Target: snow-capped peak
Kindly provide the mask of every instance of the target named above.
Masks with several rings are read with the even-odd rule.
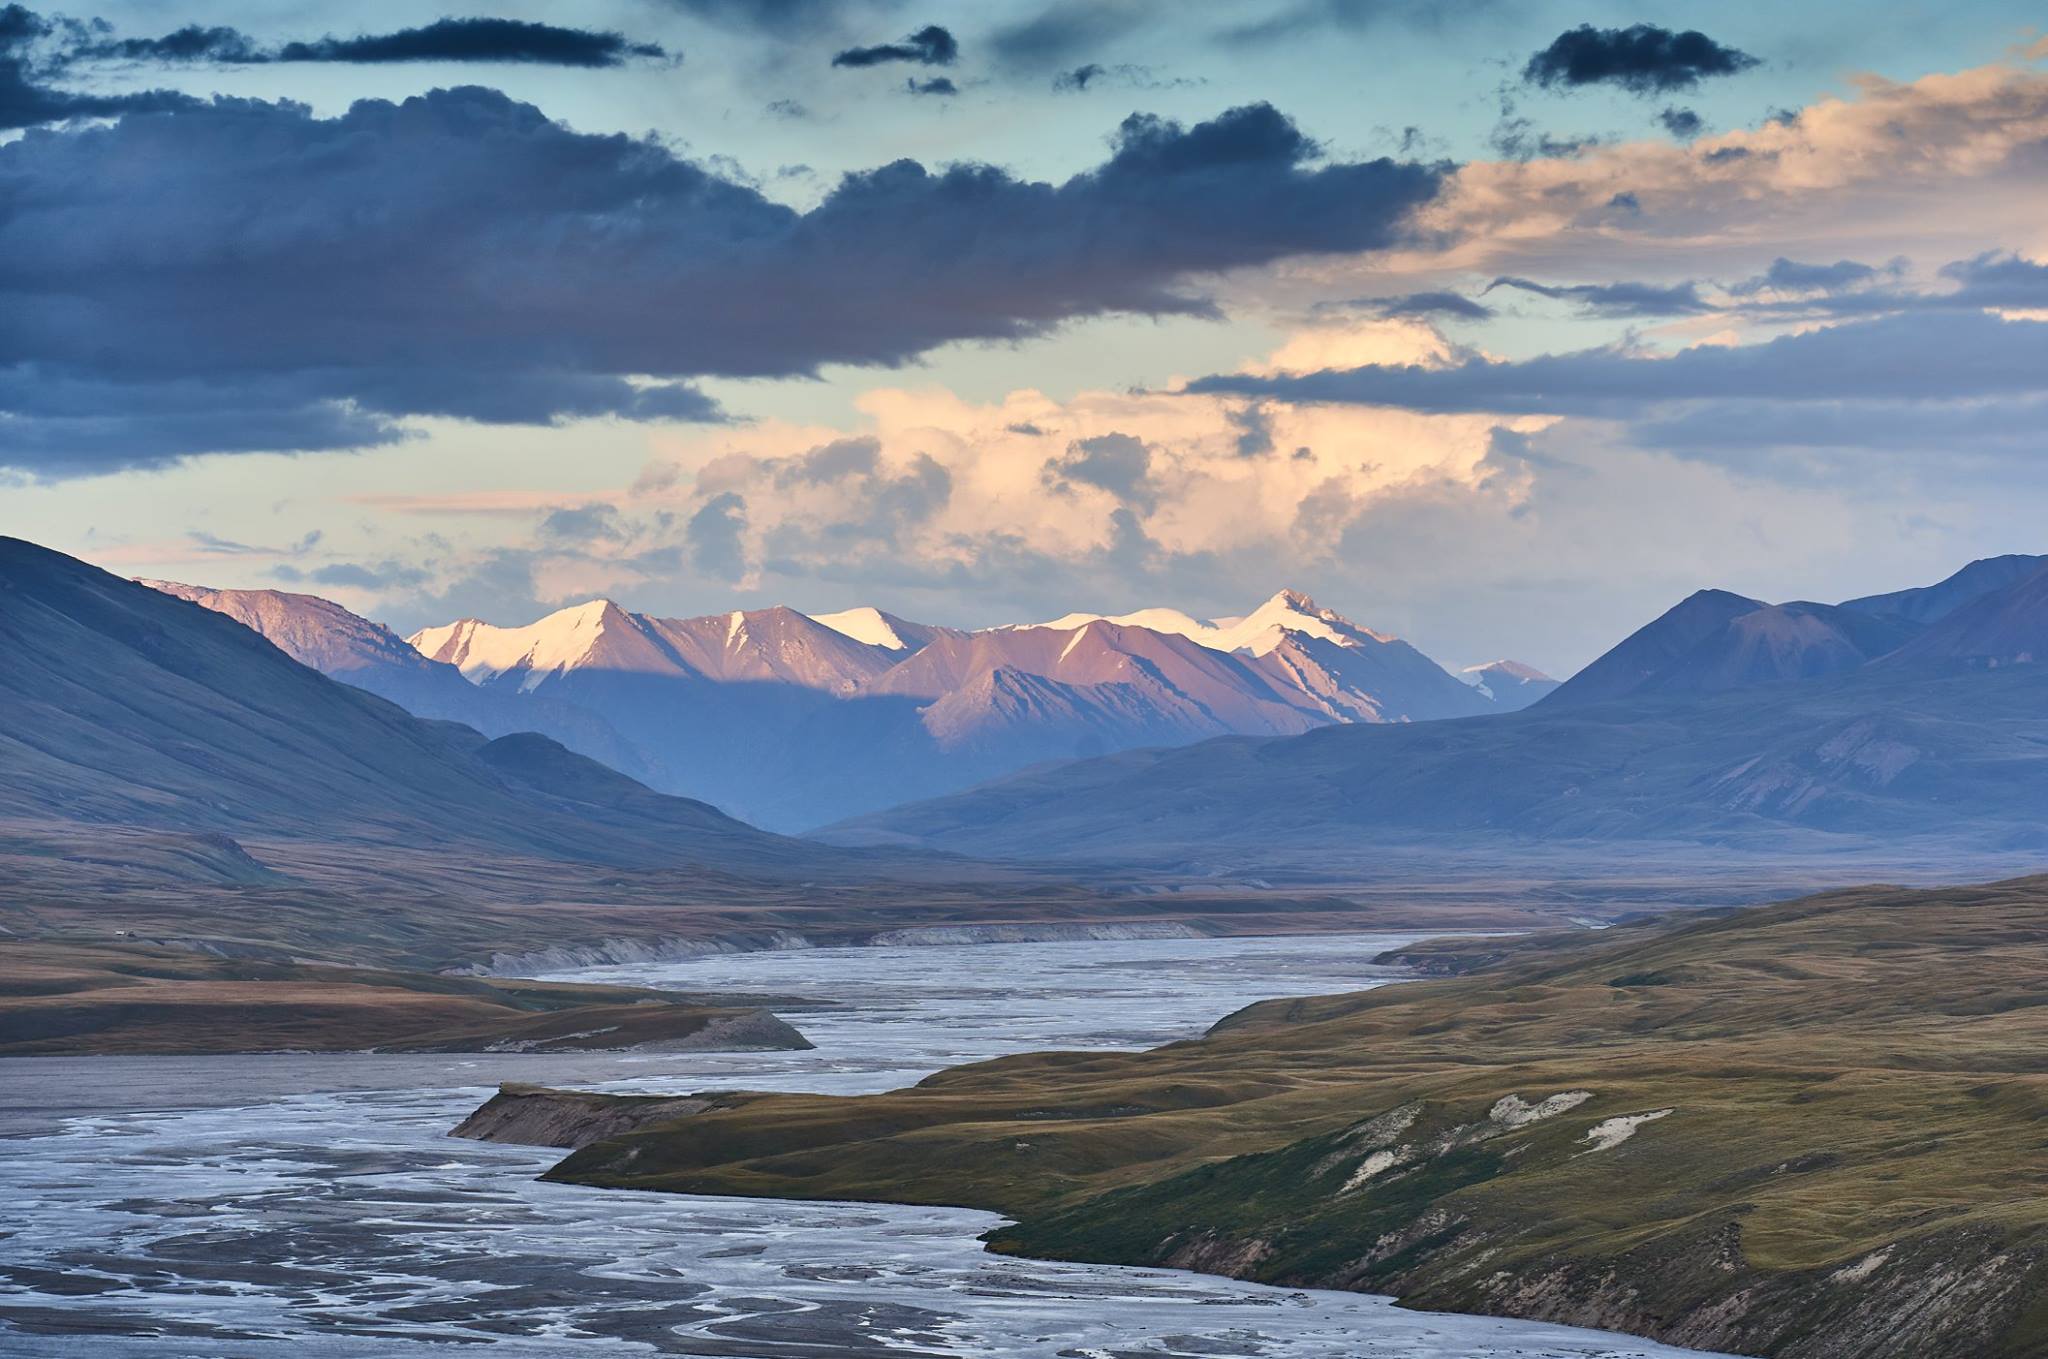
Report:
[[[426,657],[456,665],[471,683],[481,684],[514,668],[527,672],[519,688],[530,690],[550,675],[573,667],[588,655],[609,624],[625,615],[611,600],[597,599],[556,611],[525,627],[502,628],[473,619],[421,630],[406,640]]]
[[[860,606],[835,613],[810,615],[812,621],[859,642],[893,651],[909,651],[915,648],[901,635],[890,616],[873,607]]]
[[[1465,677],[1476,677],[1491,673],[1513,678],[1525,682],[1554,682],[1552,677],[1534,667],[1518,661],[1503,658],[1477,665],[1466,667],[1459,673]],[[1467,681],[1476,683],[1481,681],[1475,678]]]
[[[1067,630],[1098,621],[1180,635],[1209,648],[1226,652],[1243,650],[1262,656],[1284,643],[1289,634],[1305,634],[1342,646],[1359,647],[1367,639],[1383,643],[1394,638],[1356,625],[1334,611],[1323,608],[1303,592],[1284,588],[1244,616],[1201,620],[1173,608],[1152,608],[1115,616],[1075,612],[1039,626]]]

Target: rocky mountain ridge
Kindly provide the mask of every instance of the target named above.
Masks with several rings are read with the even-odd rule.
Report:
[[[467,619],[415,632],[401,647],[391,632],[313,596],[148,583],[231,615],[306,663],[425,715],[462,721],[492,735],[530,728],[663,790],[701,798],[761,826],[792,831],[973,785],[1035,764],[1228,735],[1290,735],[1333,724],[1407,722],[1512,710],[1541,696],[1553,682],[1524,666],[1511,684],[1454,676],[1404,641],[1353,623],[1296,591],[1281,591],[1245,617],[1204,622],[1168,609],[1114,617],[1078,613],[1047,624],[967,630],[916,623],[869,607],[811,616],[783,606],[675,619],[634,612],[598,598],[513,628]]]

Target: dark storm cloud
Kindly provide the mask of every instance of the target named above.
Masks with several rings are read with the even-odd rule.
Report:
[[[1693,314],[1711,309],[1698,293],[1697,285],[1690,282],[1667,286],[1635,282],[1622,282],[1610,284],[1552,285],[1521,277],[1504,276],[1495,279],[1486,290],[1509,288],[1553,299],[1573,302],[1595,314],[1613,317],[1658,317]]]
[[[79,26],[52,21],[18,4],[0,5],[0,133],[71,119],[111,117],[131,112],[157,112],[195,104],[191,97],[165,89],[112,95],[73,92],[53,86],[50,81],[62,72],[63,50],[75,45],[85,32]]]
[[[631,58],[660,58],[667,54],[656,44],[632,41],[620,34],[512,19],[481,17],[441,19],[426,25],[384,33],[285,42],[268,48],[233,28],[191,25],[158,38],[103,39],[78,49],[77,56],[170,62],[375,64],[417,62],[533,64],[596,68],[617,66]]]
[[[924,27],[898,43],[852,48],[840,51],[832,59],[832,66],[858,68],[898,62],[906,62],[929,65],[950,65],[958,58],[958,42],[946,28],[935,24]]]
[[[1753,401],[1774,403],[1951,402],[2034,396],[2048,391],[2048,323],[2003,320],[1980,311],[1898,315],[1795,334],[1752,345],[1696,347],[1662,358],[1608,348],[1504,362],[1474,359],[1443,368],[1381,365],[1281,377],[1214,376],[1187,385],[1190,392],[1295,401],[1382,405],[1435,413],[1550,414],[1631,418],[1672,403]]]
[[[1627,28],[1598,29],[1586,24],[1567,31],[1529,59],[1523,70],[1524,82],[1545,87],[1578,87],[1607,83],[1641,96],[1695,88],[1703,78],[1735,74],[1761,64],[1756,57],[1720,43],[1695,29],[1679,32],[1639,22]]]
[[[187,62],[256,63],[269,59],[256,42],[238,30],[223,26],[189,25],[158,38],[103,39],[77,49],[75,56],[96,59],[151,60],[166,62]]]
[[[416,414],[515,424],[609,415],[633,419],[717,419],[717,409],[687,379],[805,375],[828,363],[896,365],[952,339],[1022,339],[1073,318],[1106,313],[1213,314],[1189,278],[1297,254],[1370,250],[1399,240],[1407,213],[1437,191],[1438,170],[1388,160],[1332,164],[1284,115],[1259,104],[1190,126],[1142,115],[1123,122],[1107,161],[1060,184],[1024,181],[984,164],[930,170],[910,159],[844,177],[816,207],[798,212],[647,139],[576,133],[495,91],[464,87],[317,118],[303,106],[225,99],[73,131],[35,131],[0,150],[0,464],[55,475],[160,464],[194,452],[353,448],[401,437],[391,421]]]

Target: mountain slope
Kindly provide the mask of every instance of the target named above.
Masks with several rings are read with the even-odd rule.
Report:
[[[814,850],[741,824],[700,803],[659,796],[556,747],[558,765],[593,771],[586,791],[548,791],[494,766],[501,753],[474,730],[416,719],[395,706],[299,665],[254,632],[209,609],[116,577],[20,540],[0,538],[0,696],[7,712],[0,734],[0,817],[26,823],[108,823],[187,831],[379,843],[490,846],[587,862],[645,866],[709,862],[731,867],[802,869],[820,859]],[[506,738],[523,747],[542,738]]]
[[[909,621],[867,605],[829,614],[811,615],[813,621],[862,643],[901,653],[913,652],[928,644],[936,637],[952,630]]]
[[[799,829],[977,784],[1032,764],[1230,734],[1292,734],[1330,723],[1408,721],[1497,711],[1492,694],[1457,679],[1407,643],[1357,626],[1297,592],[1282,590],[1246,617],[1205,624],[1172,610],[1150,610],[1123,620],[1076,614],[1055,625],[965,631],[922,625],[867,607],[809,618],[784,607],[666,620],[593,600],[515,629],[470,620],[422,630],[409,640],[425,657],[455,667],[482,693],[600,715],[632,754],[626,767],[661,789],[702,797],[764,826]],[[530,725],[590,754],[595,750],[537,713]]]
[[[0,538],[0,940],[123,936],[281,963],[306,958],[432,970],[483,965],[564,966],[736,943],[855,942],[887,929],[1084,928],[1165,914],[1159,903],[1123,901],[1040,872],[973,864],[922,854],[851,852],[762,832],[697,801],[663,795],[531,732],[490,739],[464,725],[426,720],[302,665],[231,617],[18,540]],[[1177,919],[1244,909],[1221,894],[1215,906],[1180,907]]]
[[[1460,672],[1460,677],[1483,691],[1500,711],[1516,711],[1534,704],[1559,688],[1561,682],[1528,665],[1512,660],[1502,659],[1481,665],[1469,667]]]
[[[640,778],[648,772],[638,752],[601,718],[574,705],[543,696],[517,696],[471,684],[457,667],[428,657],[388,629],[321,597],[270,590],[217,589],[150,579],[139,583],[223,614],[253,630],[301,664],[396,703],[418,717],[462,723],[494,737],[530,730],[544,733],[573,750]]]
[[[1736,618],[1766,607],[1763,602],[1720,590],[1700,590],[1629,636],[1575,674],[1541,702],[1550,709],[1604,702],[1638,692],[1643,686]]]
[[[1985,592],[1942,616],[1940,620],[1899,650],[1894,659],[1900,665],[1939,663],[1994,666],[2048,663],[2048,558],[2043,558],[2040,567],[2000,589]]]
[[[1728,620],[1667,666],[1645,678],[1633,693],[1708,693],[1848,673],[1898,648],[1918,631],[1917,626],[1893,617],[1875,617],[1839,607],[1802,602],[1761,607]]]
[[[2048,565],[2048,555],[2011,555],[1975,560],[1938,584],[1844,601],[1840,607],[1870,614],[1894,617],[1925,625],[1939,621],[1953,611],[1986,594],[2014,585]]]
[[[1466,854],[1563,843],[1590,857],[1625,844],[1682,841],[1756,853],[1826,854],[1917,845],[1934,858],[2048,848],[2048,666],[1953,673],[1880,665],[1838,678],[1716,694],[1661,694],[1556,711],[1547,703],[1503,717],[1424,724],[1326,727],[1291,739],[1225,739],[1174,750],[1138,751],[1017,776],[964,793],[847,822],[826,834],[843,843],[905,843],[991,856],[1072,857],[1282,871],[1372,867],[1393,846],[1447,844]]]
[[[1282,590],[1243,617],[1203,621],[1174,609],[1154,608],[1116,616],[1070,614],[1044,627],[1065,631],[1098,621],[1184,637],[1208,649],[1251,657],[1283,693],[1302,696],[1329,721],[1352,722],[1414,721],[1498,711],[1490,696],[1462,683],[1407,642],[1358,625],[1296,590]]]

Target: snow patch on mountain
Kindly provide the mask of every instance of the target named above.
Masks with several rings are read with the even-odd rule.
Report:
[[[833,613],[808,615],[814,622],[859,642],[893,651],[911,651],[917,645],[905,637],[899,627],[899,621],[871,606],[861,606]]]
[[[1262,657],[1282,644],[1290,632],[1320,638],[1345,647],[1397,640],[1390,635],[1359,626],[1330,609],[1323,608],[1301,591],[1282,589],[1244,616],[1201,620],[1173,608],[1150,608],[1119,615],[1072,613],[1040,626],[1061,630],[1077,629],[1091,622],[1102,621],[1186,637],[1206,647],[1225,652],[1246,651]]]
[[[519,688],[528,692],[552,676],[575,667],[588,656],[609,623],[623,619],[623,612],[609,600],[598,599],[560,610],[526,626],[507,629],[471,619],[421,630],[406,640],[426,657],[455,665],[471,683],[480,685],[515,668],[526,672]]]

